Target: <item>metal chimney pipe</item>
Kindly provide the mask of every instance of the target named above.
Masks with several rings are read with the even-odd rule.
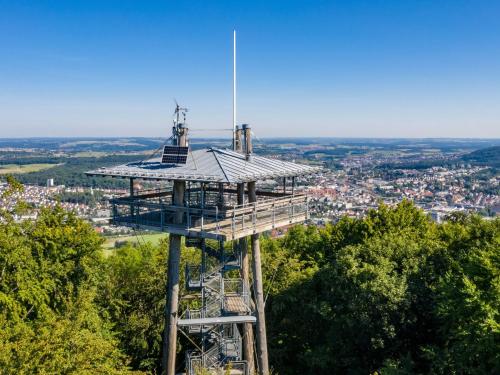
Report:
[[[246,160],[251,162],[251,156],[253,151],[252,146],[251,132],[251,128],[250,125],[246,124],[242,124],[242,128],[244,137],[245,149]]]
[[[235,137],[235,147],[234,151],[238,152],[239,153],[243,153],[243,147],[242,138],[243,134],[242,133],[242,129],[238,126],[236,126]]]
[[[187,138],[188,128],[183,125],[185,124],[179,124],[178,129],[178,146],[184,147],[188,146],[188,140]]]

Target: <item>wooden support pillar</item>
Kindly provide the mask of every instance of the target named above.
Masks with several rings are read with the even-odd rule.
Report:
[[[134,180],[135,180],[134,178],[130,178],[130,183],[129,188],[131,198],[133,195],[134,197]]]
[[[182,236],[174,234],[170,234],[169,241],[169,251],[167,280],[167,296],[165,310],[165,325],[162,356],[162,375],[175,375],[177,332],[177,325],[178,313],[180,266],[181,246],[181,240]],[[184,205],[185,182],[176,180],[173,187],[173,204],[179,206]],[[175,218],[175,223],[182,223],[183,217],[183,212],[178,212]]]
[[[251,236],[251,240],[253,259],[253,269],[254,289],[256,306],[257,318],[256,328],[257,334],[257,357],[260,375],[269,375],[269,368],[267,346],[267,341],[265,317],[265,311],[263,285],[261,263],[260,244],[259,235],[258,233]],[[248,182],[248,193],[250,202],[257,202],[256,189],[256,182]]]
[[[206,252],[206,239],[202,237],[202,272],[207,272],[207,271],[208,261],[207,263],[208,256]],[[198,202],[202,210],[205,206],[205,184],[204,182],[200,182],[199,187],[199,200]],[[201,218],[202,225],[203,227],[203,215]]]
[[[243,359],[247,361],[248,367],[248,374],[254,375],[254,351],[253,342],[254,340],[253,327],[251,323],[243,323]],[[249,260],[247,239],[242,237],[239,241],[239,246],[241,253],[241,277],[247,293],[250,293],[250,277]],[[237,186],[237,201],[238,205],[244,204],[244,197],[245,189],[244,183],[239,183]]]
[[[200,206],[202,210],[201,212],[201,216],[200,220],[201,228],[203,231],[204,223],[204,217],[203,210],[205,207],[205,203],[206,199],[205,194],[205,184],[206,183],[202,182],[200,184]]]
[[[219,209],[222,209],[224,206],[224,183],[218,183],[218,205]]]
[[[244,194],[245,192],[244,183],[238,183],[237,186],[237,204],[240,205],[244,204],[245,203]]]
[[[129,193],[131,199],[134,195],[135,194],[134,189],[134,178],[130,178]],[[130,216],[133,217],[134,215],[134,205],[132,202],[130,205]]]

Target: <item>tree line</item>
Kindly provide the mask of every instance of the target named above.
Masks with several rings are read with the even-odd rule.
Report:
[[[143,156],[131,154],[133,155],[110,155],[99,157],[68,157],[58,158],[58,164],[51,168],[29,173],[20,174],[16,177],[20,182],[28,184],[34,184],[44,186],[48,178],[54,178],[56,184],[63,184],[70,187],[79,187],[118,188],[128,188],[128,181],[118,178],[105,177],[101,178],[89,177],[85,175],[85,172],[97,169],[104,166],[108,166],[140,160]]]
[[[313,226],[295,226],[283,238],[262,240],[264,282],[271,363],[276,374],[500,374],[500,219],[486,220],[474,215],[455,215],[439,225],[408,201],[393,207],[381,206],[362,219],[343,218],[337,223],[322,228]],[[42,210],[36,220],[15,222],[11,212],[1,211],[0,218],[0,374],[95,374],[158,373],[163,327],[168,241],[163,241],[157,246],[147,243],[122,247],[105,257],[101,248],[103,240],[90,225],[73,214],[57,207]],[[200,261],[199,250],[183,247],[182,264]],[[182,351],[190,345],[181,339],[179,350],[180,371],[183,363]],[[23,188],[11,180],[11,191]],[[21,204],[16,210],[27,209]]]

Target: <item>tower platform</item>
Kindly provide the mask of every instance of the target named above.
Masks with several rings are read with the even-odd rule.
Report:
[[[219,208],[215,206],[204,208],[172,205],[167,202],[158,203],[159,199],[166,197],[165,192],[143,196],[124,197],[112,200],[112,224],[159,231],[197,238],[205,238],[228,241],[238,239],[252,234],[259,233],[296,223],[303,222],[308,219],[308,201],[306,195],[287,195],[275,198],[265,197],[256,202]]]

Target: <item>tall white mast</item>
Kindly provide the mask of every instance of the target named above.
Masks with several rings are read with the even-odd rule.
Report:
[[[233,30],[233,150],[237,149],[236,148],[236,94],[236,32],[237,31]]]

